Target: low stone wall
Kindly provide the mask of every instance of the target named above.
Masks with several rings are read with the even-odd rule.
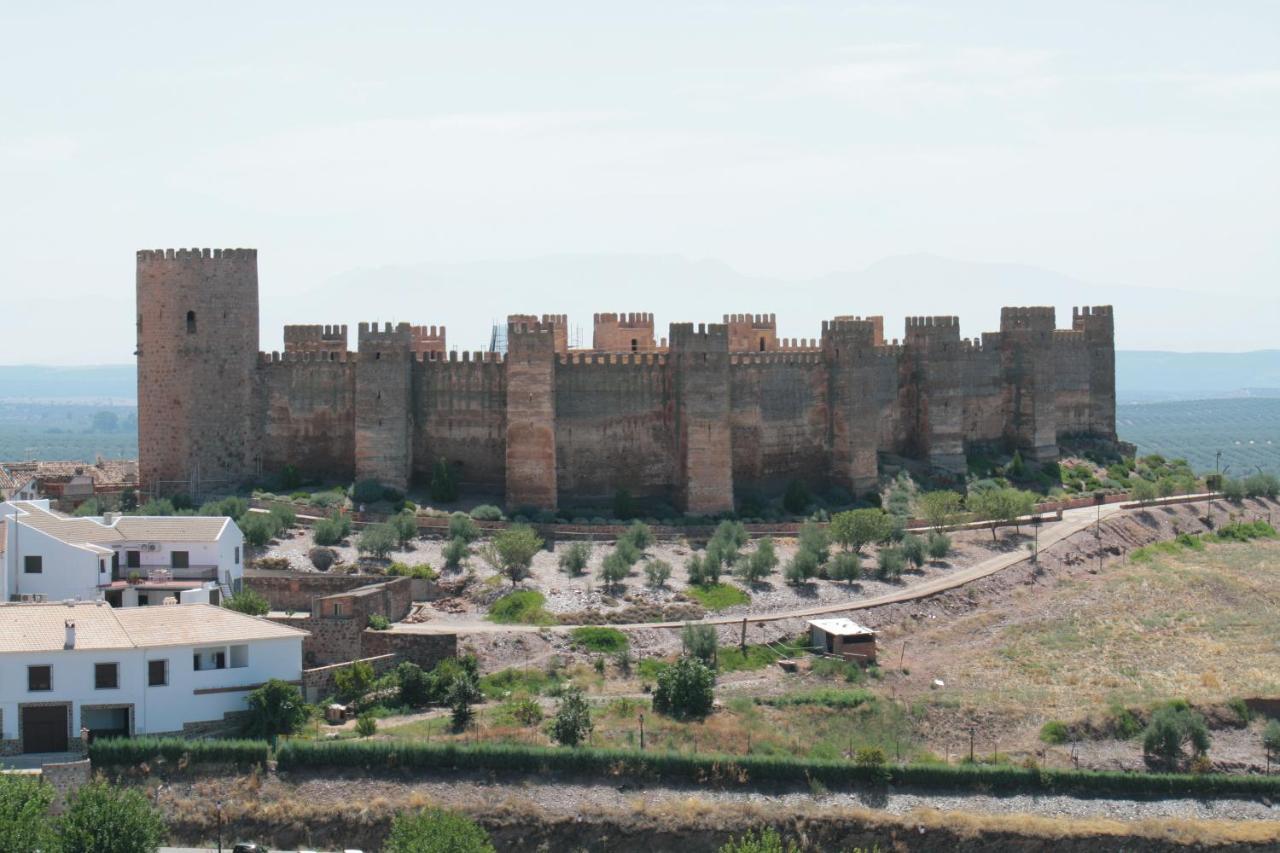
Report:
[[[411,662],[426,670],[431,669],[442,660],[457,656],[457,638],[455,634],[433,634],[367,630],[363,638],[363,647],[367,655],[396,655],[401,660]]]
[[[50,810],[54,814],[61,814],[69,797],[90,781],[92,773],[90,761],[87,759],[71,762],[42,764],[42,778],[55,789],[55,797]]]
[[[364,587],[385,582],[388,578],[376,575],[364,575],[268,571],[249,568],[245,573],[245,584],[265,597],[273,610],[304,612],[311,612],[314,599],[347,592]]]
[[[351,662],[332,664],[303,670],[302,677],[304,694],[308,702],[315,702],[334,693],[336,689],[335,679],[336,673],[355,662]],[[377,675],[382,675],[394,667],[398,662],[398,656],[393,653],[358,659],[370,664]]]

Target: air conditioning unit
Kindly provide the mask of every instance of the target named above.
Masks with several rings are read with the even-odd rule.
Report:
[[[25,603],[31,603],[35,600],[33,594],[21,594],[19,597],[19,601]]]
[[[43,603],[47,602],[47,594],[33,594],[33,598],[36,603]]]
[[[145,543],[141,546],[141,550],[145,551],[150,552],[158,551],[160,547],[157,543]]]

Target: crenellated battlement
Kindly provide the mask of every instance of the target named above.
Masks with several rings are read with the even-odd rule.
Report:
[[[137,250],[137,261],[181,261],[204,260],[256,260],[257,249],[237,248],[216,249],[204,248],[182,248],[176,249]]]
[[[347,348],[347,325],[329,325],[311,324],[309,325],[285,325],[283,331],[285,352],[345,352]]]
[[[1091,336],[1109,339],[1114,335],[1114,319],[1112,306],[1086,306],[1073,308],[1072,329],[1088,332]]]
[[[358,354],[345,351],[287,351],[258,352],[258,362],[260,366],[309,363],[322,364],[344,364],[358,361]]]
[[[723,322],[727,325],[744,325],[754,329],[776,329],[776,314],[755,314],[745,313],[743,314],[723,314]]]
[[[671,323],[669,331],[670,348],[674,351],[680,350],[706,352],[728,352],[728,329],[726,325],[714,323]]]
[[[1053,330],[1056,324],[1054,307],[1049,306],[1033,306],[1029,307],[1004,307],[1001,311],[1001,332],[1019,330],[1047,332]]]
[[[819,339],[807,338],[782,338],[777,340],[777,352],[789,352],[820,351],[821,348]]]

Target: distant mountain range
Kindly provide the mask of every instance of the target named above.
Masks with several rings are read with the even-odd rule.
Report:
[[[1238,353],[1186,353],[1147,351],[1121,351],[1117,353],[1117,391],[1119,402],[1128,403],[1239,397],[1280,397],[1280,349]],[[44,402],[101,402],[126,403],[136,400],[136,376],[134,366],[125,364],[87,367],[0,366],[0,401],[26,400]]]

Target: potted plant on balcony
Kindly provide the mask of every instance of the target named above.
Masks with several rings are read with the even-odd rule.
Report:
[[[127,580],[131,585],[140,583],[143,580],[141,572],[135,569],[129,572]]]

